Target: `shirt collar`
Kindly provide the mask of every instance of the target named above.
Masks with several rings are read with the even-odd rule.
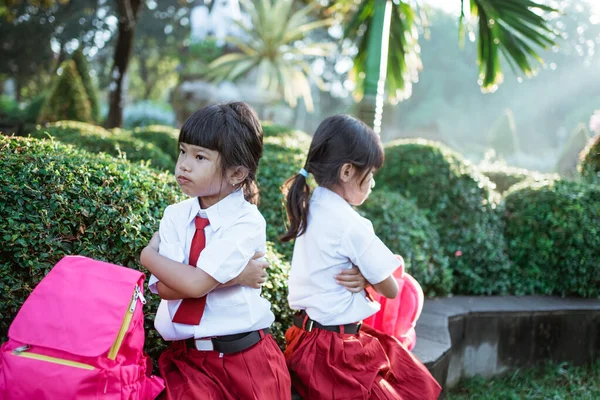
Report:
[[[314,190],[310,201],[315,201],[319,202],[322,201],[329,202],[333,204],[336,204],[341,207],[347,207],[351,208],[350,204],[345,200],[340,195],[329,189],[321,186],[317,186]]]
[[[206,209],[201,209],[199,198],[194,201],[191,208],[188,220],[188,224],[192,222],[197,215],[201,216],[203,218],[208,218],[211,227],[215,232],[225,223],[230,219],[235,218],[242,209],[242,205],[245,200],[242,188],[233,192],[210,207]]]

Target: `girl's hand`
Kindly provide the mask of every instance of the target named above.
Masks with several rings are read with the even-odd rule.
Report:
[[[352,267],[354,268],[344,270],[335,276],[336,282],[351,292],[356,293],[360,292],[366,288],[369,284],[362,274],[357,266]]]
[[[159,232],[155,232],[152,237],[150,241],[146,247],[148,247],[157,252],[159,251],[160,241],[160,237]]]
[[[270,264],[262,258],[266,254],[257,252],[249,262],[239,276],[232,281],[231,283],[258,289],[265,283],[268,276],[267,270],[270,266]]]

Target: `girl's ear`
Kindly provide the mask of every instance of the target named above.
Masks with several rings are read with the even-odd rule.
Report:
[[[229,169],[227,175],[227,180],[230,185],[235,186],[245,181],[249,173],[247,168],[242,166],[238,166]]]
[[[353,164],[349,163],[344,163],[340,169],[340,180],[345,183],[349,182],[353,179],[356,172],[356,169]]]

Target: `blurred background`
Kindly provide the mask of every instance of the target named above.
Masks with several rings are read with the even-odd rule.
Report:
[[[377,47],[367,42],[367,29],[355,16],[363,10],[374,20],[373,1],[366,7],[354,1],[296,1],[258,2],[231,0],[42,0],[38,1],[6,0],[0,8],[0,119],[3,124],[47,122],[53,119],[77,119],[113,128],[131,128],[154,124],[179,127],[191,112],[210,102],[242,99],[254,105],[263,120],[312,133],[323,117],[342,112],[360,114],[357,105],[363,99],[367,49]],[[590,0],[539,1],[557,12],[542,9],[502,11],[505,24],[520,27],[511,17],[545,28],[522,52],[512,52],[508,41],[499,34],[486,39],[471,6],[481,14],[481,1],[441,0],[393,2],[388,72],[380,130],[384,143],[397,138],[418,137],[440,141],[474,162],[500,162],[537,171],[575,174],[576,156],[599,128],[589,123],[600,102],[600,1]],[[39,115],[63,70],[63,61],[74,58],[90,104],[90,116]],[[499,48],[488,62],[494,74],[485,77],[485,56],[480,55],[482,39]],[[542,17],[542,22],[527,18]]]

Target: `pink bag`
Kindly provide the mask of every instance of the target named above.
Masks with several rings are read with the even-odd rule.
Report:
[[[60,260],[32,292],[23,305],[9,328],[9,340],[2,345],[0,352],[0,398],[4,400],[59,399],[153,399],[165,388],[162,379],[151,375],[152,367],[150,359],[143,353],[144,333],[142,304],[146,303],[142,293],[144,275],[139,271],[79,256],[68,256]]]
[[[424,297],[422,289],[417,281],[411,276],[404,271],[404,262],[401,256],[397,256],[401,262],[400,266],[393,274],[397,281],[399,288],[398,296],[394,299],[388,299],[376,292],[370,288],[368,289],[373,299],[381,304],[381,310],[362,322],[385,333],[395,337],[408,349],[412,350],[416,343],[415,325],[421,313],[424,301]]]

